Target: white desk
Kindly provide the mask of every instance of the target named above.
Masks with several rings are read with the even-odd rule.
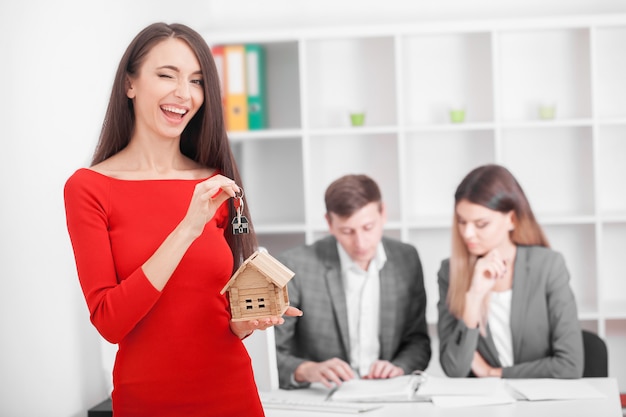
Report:
[[[513,404],[456,408],[439,408],[429,402],[395,403],[385,403],[382,408],[355,415],[366,417],[470,417],[474,416],[489,417],[622,417],[622,413],[617,382],[615,378],[587,378],[586,381],[602,392],[606,394],[606,398],[565,401],[518,401]],[[283,390],[273,391],[271,395],[293,399],[310,400],[319,400],[324,399],[328,391],[322,387],[312,387],[314,388],[287,391]],[[351,415],[334,413],[270,409],[266,409],[266,417],[345,417]]]

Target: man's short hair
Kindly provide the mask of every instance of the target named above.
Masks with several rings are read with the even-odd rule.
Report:
[[[382,203],[382,198],[380,190],[376,182],[371,178],[366,175],[360,174],[350,174],[341,177],[332,182],[325,191],[325,202],[327,214],[333,213],[341,217],[349,217],[355,212],[372,202]]]

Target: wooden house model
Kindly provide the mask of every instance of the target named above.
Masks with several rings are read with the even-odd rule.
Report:
[[[282,315],[289,306],[287,284],[295,274],[285,266],[266,252],[256,251],[242,264],[221,291],[221,295],[228,291],[231,313],[233,321],[244,321],[266,317]]]

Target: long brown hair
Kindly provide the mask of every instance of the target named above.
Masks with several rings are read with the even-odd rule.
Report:
[[[181,39],[188,44],[195,54],[200,64],[203,78],[204,102],[181,134],[180,149],[183,154],[204,166],[213,168],[243,186],[225,129],[218,73],[209,46],[198,32],[182,24],[168,24],[159,22],[149,25],[136,35],[127,48],[117,68],[112,90],[104,121],[97,146],[92,159],[92,165],[99,163],[125,148],[129,143],[135,124],[133,101],[126,96],[126,78],[136,76],[147,55],[155,45],[169,38]],[[257,247],[256,238],[247,204],[245,204],[243,213],[249,221],[249,234],[233,235],[228,227],[225,236],[234,256],[234,271]],[[235,214],[234,207],[231,202],[229,208],[231,219]]]
[[[511,241],[517,245],[535,245],[549,247],[549,243],[541,227],[536,220],[524,191],[518,182],[509,170],[502,166],[493,164],[488,164],[474,169],[466,175],[457,188],[454,196],[455,204],[455,213],[453,218],[452,243],[450,262],[450,284],[447,295],[447,301],[451,312],[458,317],[462,316],[465,305],[465,294],[469,290],[476,257],[469,252],[459,231],[456,213],[456,206],[460,201],[465,200],[502,213],[513,212],[514,229],[509,232]]]

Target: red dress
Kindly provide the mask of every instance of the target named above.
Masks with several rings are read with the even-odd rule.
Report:
[[[113,373],[114,388],[112,396],[114,417],[264,416],[254,379],[250,359],[243,343],[230,331],[227,299],[219,292],[231,276],[233,261],[232,253],[224,238],[224,228],[229,226],[227,205],[224,204],[187,251],[162,292],[155,289],[140,268],[185,216],[195,185],[202,180],[122,180],[111,178],[88,169],[79,169],[68,179],[64,190],[67,224],[74,251],[79,279],[90,313],[91,321],[105,339],[119,345]]]

